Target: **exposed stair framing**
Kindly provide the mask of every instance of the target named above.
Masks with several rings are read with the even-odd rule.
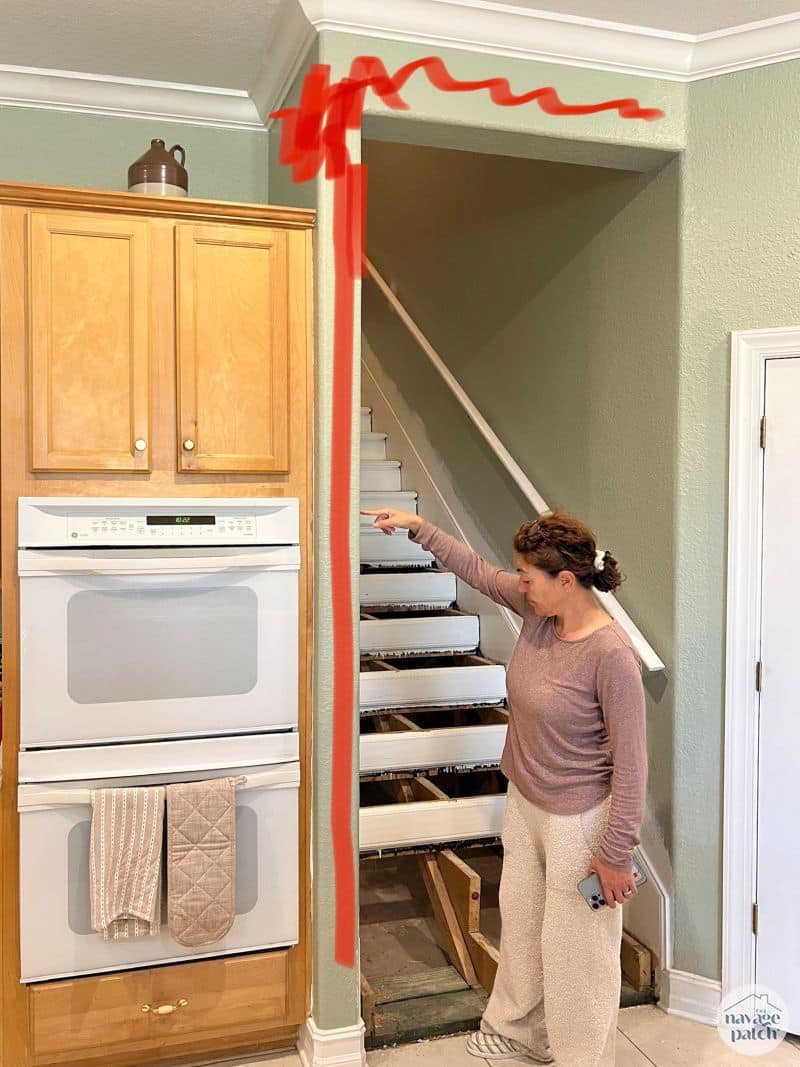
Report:
[[[438,568],[434,557],[409,539],[404,529],[388,537],[363,516],[361,532],[360,629],[361,671],[360,685],[362,805],[360,815],[360,847],[365,863],[389,854],[408,853],[414,856],[450,967],[374,980],[361,976],[362,1010],[368,1035],[378,1042],[437,1031],[448,1005],[456,1026],[480,1014],[497,965],[497,950],[480,932],[480,876],[448,846],[497,842],[505,804],[505,784],[497,770],[507,730],[505,667],[480,655],[480,618],[457,609],[455,576]],[[400,463],[386,458],[386,435],[372,431],[370,410],[362,409],[361,508],[390,506],[417,512],[417,493],[402,489]],[[427,1032],[423,1019],[435,996],[437,1005]]]

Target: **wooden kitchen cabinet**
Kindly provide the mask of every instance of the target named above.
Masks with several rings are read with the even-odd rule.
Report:
[[[176,227],[178,448],[180,471],[257,472],[287,472],[289,464],[289,366],[287,233],[273,228],[206,226],[180,224]]]
[[[313,653],[312,445],[313,441],[312,212],[305,209],[0,182],[0,532],[3,620],[3,734],[0,794],[0,1063],[4,1067],[129,1067],[243,1056],[293,1046],[310,1007],[311,666]],[[301,566],[299,575],[298,722],[300,770],[298,864],[298,943],[284,950],[253,952],[28,985],[20,982],[20,820],[17,803],[20,726],[20,629],[17,560],[18,500],[28,497],[287,497],[299,500]],[[141,1009],[178,1004],[188,1002],[165,1014]]]
[[[29,213],[29,405],[31,414],[30,465],[31,471],[149,473],[153,468],[152,432],[175,441],[173,459],[177,472],[287,474],[291,459],[289,427],[293,362],[305,355],[305,338],[292,333],[290,301],[306,298],[306,264],[289,253],[305,236],[274,225],[243,225],[88,214],[33,211]],[[169,407],[165,397],[177,398]]]
[[[33,211],[28,218],[29,261],[29,385],[31,470],[40,471],[149,471],[150,404],[149,227],[147,220],[91,214],[84,215]]]
[[[34,1065],[73,1062],[77,1053],[86,1064],[104,1064],[131,1056],[140,1063],[154,1063],[189,1042],[196,1048],[199,1042],[208,1042],[210,1053],[225,1045],[227,1034],[252,1045],[269,1036],[270,1030],[288,1016],[288,952],[275,952],[180,964],[60,982],[46,983],[31,990],[31,1048]]]

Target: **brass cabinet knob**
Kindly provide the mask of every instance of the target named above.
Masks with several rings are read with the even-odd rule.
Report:
[[[170,1003],[154,1006],[147,1004],[143,1005],[141,1009],[142,1013],[150,1013],[159,1016],[163,1016],[170,1015],[179,1009],[188,1005],[189,1001],[185,998],[180,998],[174,1003]]]
[[[195,447],[195,443],[192,439],[188,438],[183,441],[183,449],[188,452],[193,451]]]
[[[147,449],[147,444],[146,440],[142,438],[137,438],[134,443],[135,450],[138,452],[143,452]]]

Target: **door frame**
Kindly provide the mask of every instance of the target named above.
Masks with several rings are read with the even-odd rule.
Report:
[[[800,357],[800,326],[731,332],[731,370],[727,587],[724,773],[722,981],[722,992],[755,981],[755,936],[752,932],[752,908],[756,898],[757,822],[757,770],[759,695],[754,684],[761,639],[761,586],[763,483],[763,452],[760,445],[760,420],[764,411],[766,360],[774,358]]]

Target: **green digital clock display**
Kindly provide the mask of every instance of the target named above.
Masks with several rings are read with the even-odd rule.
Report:
[[[214,525],[216,521],[215,515],[148,515],[146,518],[146,525]]]

